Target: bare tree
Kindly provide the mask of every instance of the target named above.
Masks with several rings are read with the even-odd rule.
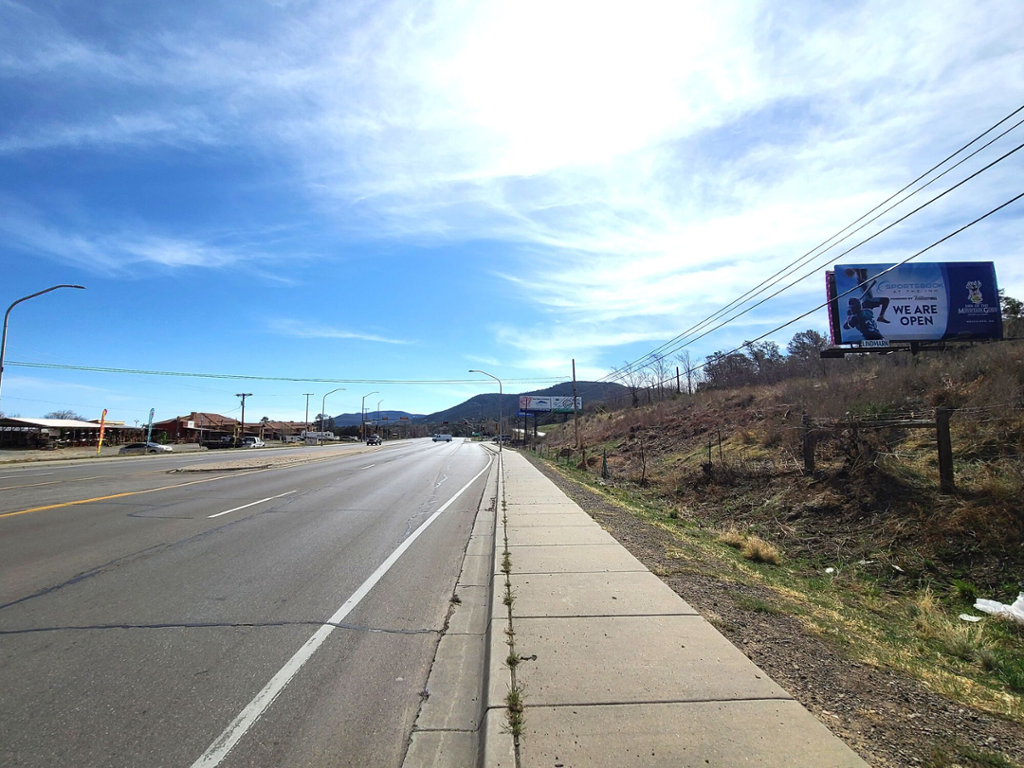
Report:
[[[43,418],[52,419],[63,419],[84,421],[85,419],[75,411],[71,410],[57,410],[45,414]]]
[[[632,407],[636,409],[640,404],[639,391],[643,385],[644,379],[642,369],[633,368],[629,362],[624,362],[622,367],[618,371],[621,375],[625,386],[630,390]]]
[[[664,400],[665,386],[672,376],[671,366],[665,356],[655,358],[650,367],[655,379],[659,400]]]

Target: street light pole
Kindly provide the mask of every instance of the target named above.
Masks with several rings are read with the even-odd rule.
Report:
[[[322,403],[322,407],[320,412],[321,416],[320,445],[322,446],[323,442],[324,418],[326,416],[325,407],[326,398],[328,395],[338,391],[342,391],[346,388],[337,388],[323,395]]]
[[[503,413],[503,388],[501,380],[492,374],[476,369],[470,369],[469,373],[480,373],[498,381],[499,387],[499,409],[498,432],[498,436],[499,454],[502,450],[502,439],[503,433],[502,429]]]
[[[3,364],[5,357],[9,315],[14,307],[20,303],[30,299],[61,288],[71,288],[85,290],[84,286],[68,284],[60,284],[32,294],[22,297],[15,301],[7,308],[3,323],[2,340],[0,340],[0,389],[2,389]]]
[[[379,394],[379,391],[375,391],[366,394],[362,397],[361,410],[360,436],[361,440],[366,440],[365,431],[365,398],[373,394]]]
[[[252,393],[237,393],[236,396],[241,398],[241,424],[239,436],[239,441],[244,441],[244,429],[245,423],[244,419],[245,411],[245,398],[252,395]]]

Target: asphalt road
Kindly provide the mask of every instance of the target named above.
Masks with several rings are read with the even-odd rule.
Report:
[[[167,474],[179,465],[225,461],[226,455],[160,457],[0,468],[0,764],[6,766],[399,766],[402,760],[486,481],[489,454],[474,443],[397,442],[358,456],[340,449],[328,461],[254,472]]]

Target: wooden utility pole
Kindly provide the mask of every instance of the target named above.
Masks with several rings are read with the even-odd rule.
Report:
[[[681,393],[681,388],[680,371],[678,366],[676,366],[677,391],[677,394]]]
[[[578,450],[580,446],[579,425],[578,420],[576,376],[575,365],[575,360],[572,359],[573,396],[574,431],[575,433],[575,445]]]

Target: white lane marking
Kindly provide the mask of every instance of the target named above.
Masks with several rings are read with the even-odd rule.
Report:
[[[41,472],[43,473],[34,472],[30,470],[27,470],[22,473],[3,476],[0,476],[0,479],[8,479],[18,477],[22,477],[31,474],[32,477],[37,477],[51,475],[56,474],[53,472]]]
[[[482,475],[488,471],[493,460],[489,458],[487,466],[456,493],[393,551],[391,555],[375,570],[345,602],[306,642],[272,678],[248,705],[236,717],[223,732],[193,764],[191,768],[213,768],[219,765],[237,743],[272,704],[301,668],[313,655],[339,624],[361,601],[401,557],[418,537]]]
[[[372,464],[361,468],[362,469],[368,469],[376,466],[376,464]]]
[[[208,516],[208,519],[216,518],[220,516],[244,509],[272,500],[277,499],[290,494],[294,493],[298,490],[296,489],[284,493],[247,504]]]

